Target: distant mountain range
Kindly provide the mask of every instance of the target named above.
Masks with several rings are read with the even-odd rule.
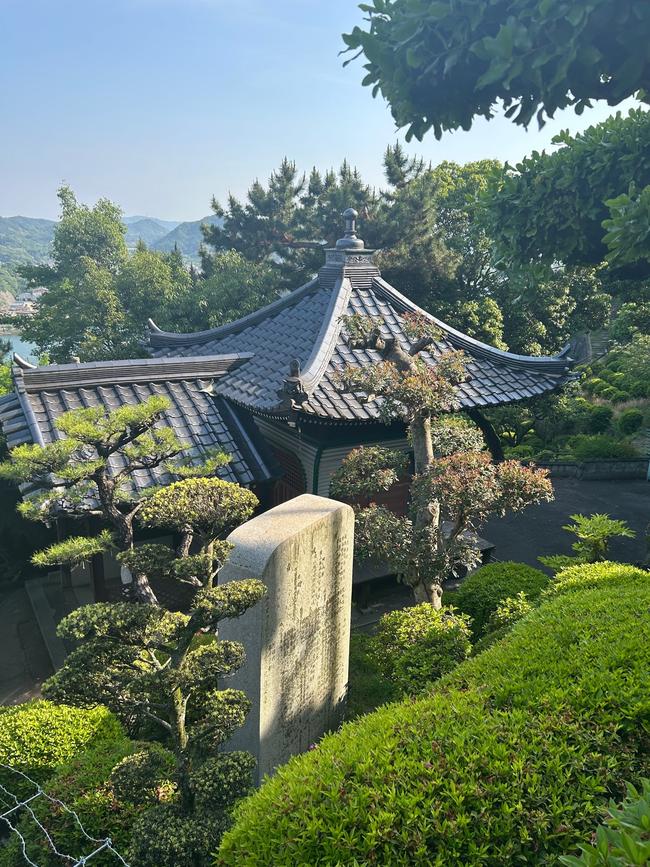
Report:
[[[9,217],[0,217],[0,295],[15,294],[21,289],[22,281],[15,273],[15,268],[20,265],[48,262],[56,221],[19,216]],[[202,240],[201,223],[220,224],[222,219],[210,215],[196,221],[179,222],[137,215],[124,218],[127,245],[133,249],[140,239],[152,249],[169,252],[176,246],[186,260],[198,262],[198,250]]]

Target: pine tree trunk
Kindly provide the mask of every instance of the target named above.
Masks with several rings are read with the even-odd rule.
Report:
[[[142,604],[158,605],[159,603],[146,575],[136,570],[133,574],[133,580],[130,587],[130,594],[133,601]]]

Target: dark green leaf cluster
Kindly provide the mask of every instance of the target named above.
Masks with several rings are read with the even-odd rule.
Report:
[[[408,865],[552,863],[586,839],[611,794],[650,772],[645,724],[650,683],[650,620],[642,615],[650,603],[650,576],[628,578],[623,566],[617,582],[595,588],[586,587],[547,601],[512,629],[504,640],[458,667],[438,683],[427,697],[387,706],[324,738],[317,748],[289,763],[236,810],[234,827],[225,835],[215,863],[219,865],[282,865],[342,863]]]
[[[643,190],[650,182],[650,112],[635,108],[625,118],[618,114],[572,137],[565,131],[553,140],[562,147],[550,153],[533,152],[495,184],[488,202],[491,231],[505,259],[526,263],[542,260],[551,263],[598,265],[609,255],[602,222],[611,216],[607,200],[615,200],[620,207],[614,210],[614,225],[610,226],[609,241],[617,252],[617,260],[626,263],[625,250],[641,255],[637,242],[643,243],[643,229],[633,244],[625,225],[631,205],[616,199],[626,192],[633,181]]]
[[[646,867],[650,862],[650,780],[644,779],[639,787],[628,785],[626,798],[618,807],[614,801],[610,802],[604,823],[598,827],[593,844],[580,844],[580,856],[562,856],[559,861],[566,867]]]
[[[471,618],[471,627],[474,637],[478,638],[485,632],[499,607],[506,599],[515,597],[521,592],[525,593],[527,600],[536,601],[549,583],[549,577],[538,569],[529,566],[523,563],[509,562],[500,562],[483,566],[464,579],[454,598],[454,603],[460,610]]]
[[[545,0],[495,0],[488,4],[460,0],[373,0],[360,6],[368,15],[368,29],[357,27],[343,37],[348,49],[366,56],[364,83],[388,100],[397,126],[407,126],[407,138],[421,139],[430,128],[439,139],[444,130],[469,129],[476,117],[491,118],[498,103],[504,104],[505,116],[526,127],[536,114],[540,126],[559,109],[573,105],[579,114],[596,99],[605,99],[613,105],[650,85],[650,65],[645,48],[650,34],[650,12],[645,4],[632,0],[614,4],[606,0]]]
[[[110,772],[110,783],[117,800],[134,805],[141,805],[149,803],[157,803],[160,799],[160,793],[163,788],[171,789],[175,770],[174,755],[160,744],[154,742],[146,745],[144,749],[130,753],[113,766]]]
[[[378,446],[367,446],[354,449],[346,455],[340,467],[332,477],[330,484],[330,493],[334,496],[353,498],[375,495],[381,491],[386,491],[397,482],[400,474],[407,468],[407,457],[404,453]]]

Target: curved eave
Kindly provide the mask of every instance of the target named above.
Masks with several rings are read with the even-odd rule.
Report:
[[[160,329],[150,317],[148,321],[149,335],[149,345],[155,347],[176,346],[180,345],[189,346],[208,342],[216,339],[220,339],[248,328],[292,305],[319,285],[316,277],[307,283],[265,306],[237,320],[214,328],[192,333],[183,333],[167,332]]]
[[[461,332],[424,310],[404,296],[382,278],[375,278],[374,285],[383,296],[404,312],[412,312],[425,317],[436,324],[456,348],[463,349],[476,357],[487,357],[498,363],[542,373],[566,374],[571,370],[572,359],[568,356],[569,344],[556,356],[525,356],[498,349],[469,336]]]

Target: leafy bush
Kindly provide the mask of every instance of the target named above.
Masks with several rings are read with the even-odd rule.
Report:
[[[563,529],[575,535],[578,540],[571,545],[575,556],[558,555],[544,556],[539,557],[540,562],[557,572],[574,565],[582,563],[593,563],[606,560],[610,538],[616,537],[634,538],[636,534],[624,521],[613,519],[608,515],[596,513],[589,516],[578,514],[571,515],[572,524],[564,525]]]
[[[352,633],[350,643],[348,699],[346,706],[346,715],[348,719],[353,719],[357,716],[370,712],[379,706],[395,698],[394,686],[385,679],[379,667],[372,636],[364,633]]]
[[[474,637],[478,638],[485,630],[500,604],[509,597],[514,597],[520,592],[525,593],[529,602],[537,599],[550,580],[542,571],[522,563],[504,562],[489,564],[482,567],[465,579],[457,592],[456,604],[460,610],[472,618],[471,626]]]
[[[573,438],[570,443],[571,451],[576,460],[585,461],[603,459],[628,459],[638,457],[638,452],[631,444],[603,434],[594,435],[579,435]]]
[[[111,743],[123,739],[124,733],[117,719],[104,707],[81,709],[44,701],[34,701],[5,709],[0,716],[0,762],[24,773],[40,784],[49,777],[58,766],[70,760],[86,747],[95,744],[108,747]],[[0,782],[15,793],[32,790],[29,784],[19,782],[13,773],[0,770]]]
[[[609,428],[613,417],[613,411],[611,407],[600,405],[594,405],[590,410],[587,422],[587,428],[588,432],[594,434],[606,432]]]
[[[293,759],[236,809],[234,827],[226,833],[215,862],[220,867],[350,864],[441,865],[553,864],[587,837],[608,797],[623,790],[624,780],[638,780],[650,770],[646,728],[650,687],[650,619],[641,615],[650,606],[650,581],[628,580],[623,572],[617,585],[586,589],[546,601],[492,648],[457,667],[426,697],[388,705],[324,738],[316,749]]]
[[[644,418],[643,412],[638,409],[631,408],[622,412],[618,418],[617,422],[620,432],[627,436],[635,433],[643,426]]]
[[[68,808],[75,811],[87,833],[98,839],[110,837],[118,851],[123,855],[128,850],[134,821],[143,810],[119,800],[108,781],[114,765],[145,746],[122,737],[113,741],[98,743],[67,761],[44,784],[45,791],[54,798],[61,800]],[[78,857],[91,851],[94,846],[85,837],[73,817],[51,802],[40,798],[31,805],[37,817],[48,830],[59,851]],[[26,815],[19,821],[19,829],[26,841],[27,853],[34,862],[44,867],[60,867],[62,859],[55,855],[30,815]],[[15,867],[23,862],[18,837],[12,837],[4,848],[0,848],[0,867]],[[113,855],[95,855],[92,865],[114,867],[116,860]]]
[[[394,686],[397,695],[418,693],[430,683],[449,671],[468,656],[471,648],[468,617],[455,613],[453,609],[445,608],[437,610],[429,602],[390,612],[382,616],[376,634],[373,639],[373,647],[379,669],[386,680]]]
[[[490,632],[503,629],[513,625],[527,615],[533,610],[533,606],[523,591],[520,591],[515,597],[508,597],[499,604],[489,621],[488,628]]]
[[[627,564],[604,561],[596,563],[577,565],[571,566],[559,572],[544,591],[544,596],[554,596],[571,592],[617,585],[623,581],[628,584],[639,581],[642,585],[650,581],[650,573],[646,571]]]
[[[619,808],[611,801],[605,823],[598,828],[594,845],[580,844],[581,857],[565,856],[560,858],[561,863],[570,867],[642,867],[650,864],[650,780],[643,780],[641,792],[630,784],[627,797]]]

